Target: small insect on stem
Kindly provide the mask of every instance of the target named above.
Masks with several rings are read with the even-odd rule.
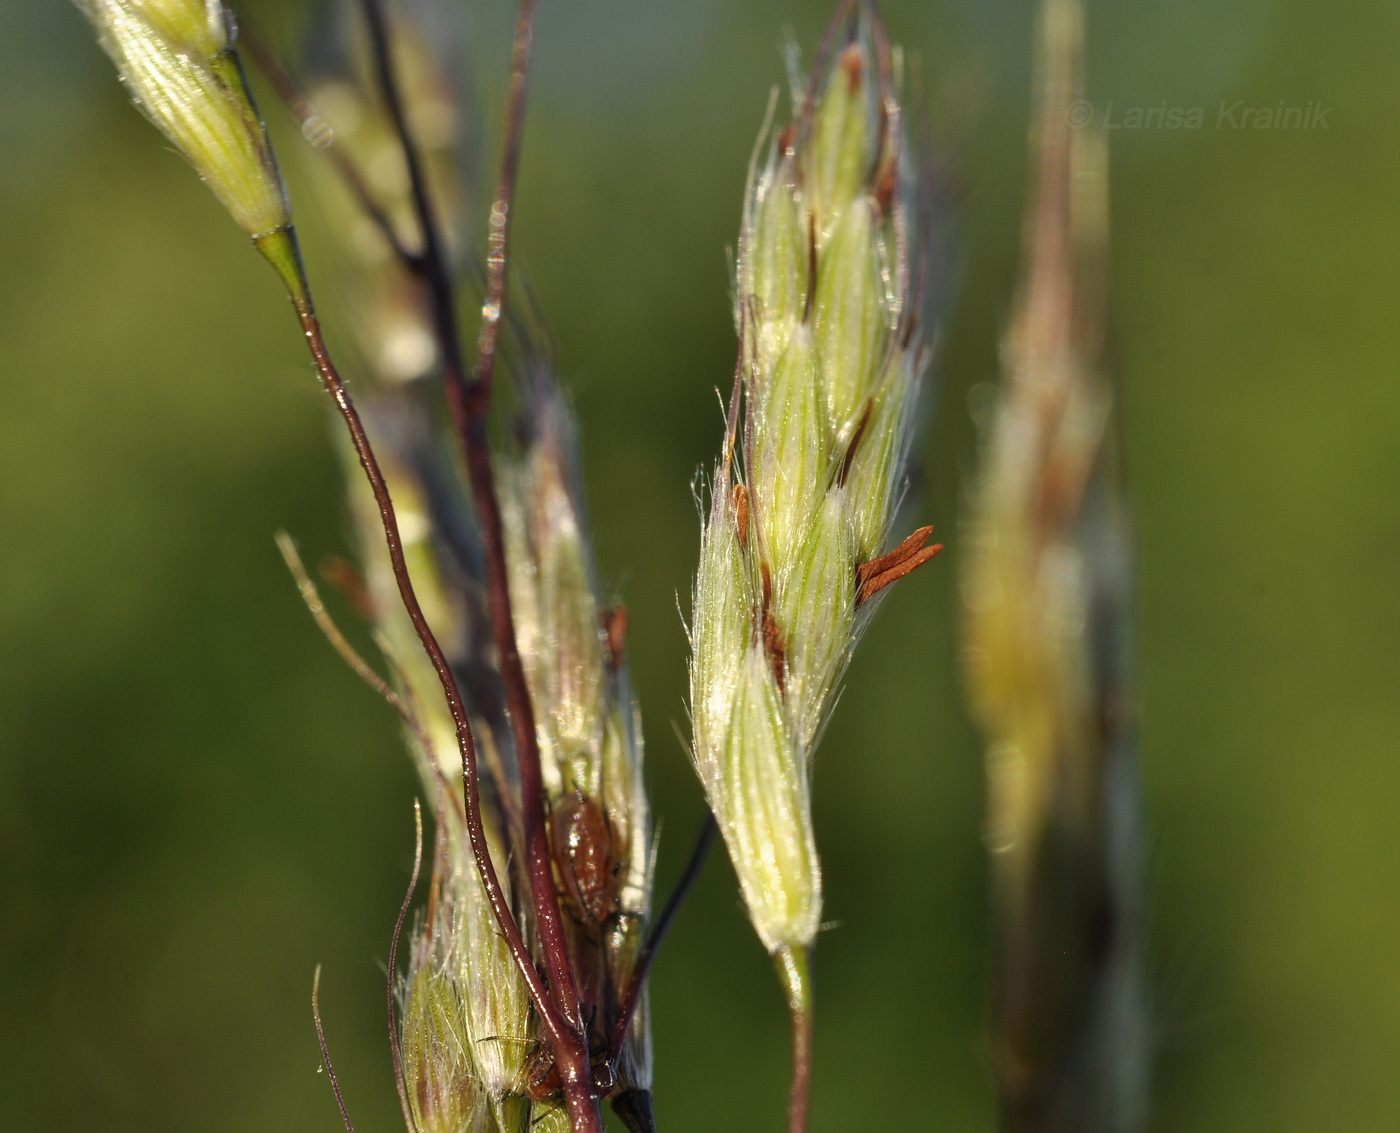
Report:
[[[543,1102],[559,1099],[562,1095],[563,1084],[558,1065],[550,1048],[545,1042],[539,1041],[533,1045],[521,1068],[517,1089],[532,1101]],[[590,1079],[599,1097],[608,1097],[617,1090],[616,1074],[611,1064],[608,1048],[598,1042],[590,1050]]]
[[[533,1101],[542,1102],[561,1097],[562,1081],[553,1055],[547,1044],[540,1042],[535,1045],[527,1056],[521,1070],[521,1077],[524,1081],[523,1093]]]
[[[620,858],[614,851],[611,825],[602,807],[582,790],[576,789],[572,796],[555,807],[550,821],[554,862],[574,914],[583,925],[592,928],[599,926],[616,912],[619,898],[617,882],[621,864]]]

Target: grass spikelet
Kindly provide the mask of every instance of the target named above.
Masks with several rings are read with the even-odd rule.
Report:
[[[821,874],[811,817],[810,772],[814,749],[854,646],[883,588],[936,553],[932,548],[870,578],[860,577],[860,565],[879,556],[890,525],[912,427],[914,401],[929,355],[914,320],[920,301],[907,258],[921,256],[914,217],[920,178],[903,138],[888,46],[873,7],[846,5],[837,19],[808,94],[792,122],[763,139],[750,176],[736,275],[736,311],[741,357],[726,453],[712,481],[692,608],[691,706],[696,767],[734,864],[749,915],[764,947],[779,960],[794,1017],[795,1078],[789,1124],[804,1127],[811,1015],[806,960],[821,920]]]
[[[713,481],[693,602],[691,692],[696,764],[739,871],[756,929],[767,947],[812,944],[820,909],[820,881],[810,828],[807,767],[833,695],[870,607],[858,601],[857,566],[878,553],[888,528],[927,352],[918,335],[895,334],[916,303],[898,253],[895,229],[909,220],[916,177],[898,126],[898,103],[876,47],[884,35],[871,10],[837,26],[838,44],[794,122],[769,136],[751,177],[738,263],[736,320],[742,340],[740,396],[743,418]],[[762,795],[781,800],[792,832],[781,836],[752,806]],[[778,842],[790,837],[801,853],[780,852]]]
[[[288,227],[291,217],[273,155],[245,82],[234,45],[236,29],[231,14],[218,0],[77,0],[97,31],[100,42],[115,64],[134,102],[183,154],[242,229],[255,240]]]
[[[1130,658],[1130,556],[1126,504],[1113,425],[1113,391],[1102,356],[1106,317],[1107,167],[1104,137],[1089,128],[1071,128],[1070,110],[1081,97],[1082,17],[1077,0],[1048,0],[1042,7],[1032,188],[1027,205],[1020,293],[1006,343],[1002,396],[988,432],[972,506],[964,574],[964,655],[968,692],[986,743],[988,818],[996,919],[994,1061],[1007,1133],[1047,1129],[1128,1133],[1145,1128],[1148,1016],[1141,976],[1141,823]]]

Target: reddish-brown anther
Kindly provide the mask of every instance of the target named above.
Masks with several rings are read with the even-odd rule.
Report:
[[[746,550],[748,545],[749,511],[748,491],[744,483],[736,483],[733,488],[732,497],[735,513],[736,534],[741,547]]]
[[[374,603],[363,575],[353,564],[338,556],[328,556],[321,562],[320,571],[322,577],[342,594],[358,614],[368,622],[375,622],[377,616]]]
[[[782,630],[772,612],[772,588],[771,573],[768,563],[760,563],[762,582],[762,604],[758,614],[756,629],[770,661],[780,697],[785,693],[786,663],[786,643]]]
[[[868,426],[873,409],[873,399],[867,399],[860,418],[848,444],[846,453],[844,457],[838,483],[844,487],[856,452]]]
[[[856,570],[857,583],[862,584],[888,570],[917,552],[921,549],[936,528],[927,525],[916,530],[893,549],[886,554],[857,565]]]
[[[809,322],[813,312],[814,299],[817,288],[818,256],[818,243],[815,214],[809,212],[807,216],[808,224],[808,277],[803,316],[803,323]]]
[[[934,528],[930,526],[918,529],[887,554],[857,565],[856,572],[858,587],[855,605],[859,606],[888,586],[904,577],[938,555],[945,548],[940,544],[924,547]]]
[[[885,160],[875,171],[871,196],[879,216],[888,216],[893,202],[896,185],[897,164],[892,160]]]

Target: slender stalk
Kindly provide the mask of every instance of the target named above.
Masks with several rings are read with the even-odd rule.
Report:
[[[461,347],[454,306],[453,290],[446,252],[429,194],[421,156],[410,129],[391,55],[385,16],[380,0],[362,0],[375,70],[384,102],[399,141],[409,178],[410,190],[420,230],[421,253],[407,261],[427,286],[433,326],[441,349],[441,360],[449,382],[462,380]]]
[[[312,993],[312,1013],[323,1063],[347,1133],[355,1133],[355,1128],[349,1114],[331,1059],[319,1008],[319,985],[321,968],[319,964],[315,970]]]
[[[256,245],[281,276],[289,291],[319,377],[341,415],[377,505],[395,580],[405,609],[439,679],[453,721],[463,765],[463,780],[468,838],[496,920],[523,975],[549,1035],[567,1034],[567,1028],[551,1000],[521,934],[497,875],[482,824],[477,779],[476,747],[469,717],[449,663],[421,608],[406,565],[398,522],[387,484],[361,419],[330,356],[310,296],[296,239],[290,228],[259,238]]]
[[[420,271],[422,255],[406,247],[397,231],[370,188],[366,176],[351,156],[336,143],[334,132],[295,75],[278,54],[256,24],[240,13],[239,21],[240,41],[296,122],[306,140],[326,156],[360,207],[386,240],[395,256],[410,270]]]
[[[441,792],[451,803],[459,818],[465,819],[464,805],[453,790],[434,755],[434,743],[421,724],[411,703],[396,692],[359,654],[345,637],[326,609],[318,588],[308,575],[293,540],[284,531],[276,533],[275,540],[304,601],[316,624],[333,648],[352,670],[395,711],[423,751],[427,753]],[[504,775],[499,771],[488,747],[487,761],[497,788],[508,805],[509,799],[504,793]],[[388,663],[400,679],[401,686],[407,688],[407,683],[390,657]]]
[[[331,617],[324,604],[318,588],[309,575],[292,538],[284,531],[278,531],[273,537],[306,606],[317,626],[332,647],[352,671],[395,710],[408,726],[412,727],[421,741],[426,738],[413,720],[405,702],[353,647]]]
[[[774,954],[775,964],[787,995],[791,1023],[792,1075],[790,1084],[788,1108],[788,1133],[805,1133],[807,1128],[812,1072],[813,1021],[810,973],[810,947],[783,945]]]
[[[487,256],[487,296],[483,306],[473,395],[484,404],[490,401],[499,327],[506,292],[511,216],[523,142],[523,132],[533,34],[534,0],[520,0],[514,38],[504,130],[504,145],[500,172],[490,214]]]
[[[513,46],[501,169],[490,213],[487,262],[487,286],[472,385],[467,386],[455,313],[454,289],[422,165],[404,110],[389,50],[385,21],[379,0],[363,0],[381,91],[401,142],[422,237],[421,275],[427,287],[449,409],[461,441],[485,551],[489,609],[519,764],[522,829],[533,908],[553,1001],[566,1026],[548,1034],[574,1131],[603,1130],[565,929],[555,886],[546,822],[545,796],[533,707],[515,635],[505,558],[504,535],[487,434],[487,420],[507,278],[510,217],[520,160],[533,30],[533,0],[520,0]]]
[[[651,966],[682,905],[700,876],[718,828],[713,814],[707,814],[686,866],[639,952],[610,1041],[609,1059],[614,1065],[622,1050],[628,1030],[646,984]]]

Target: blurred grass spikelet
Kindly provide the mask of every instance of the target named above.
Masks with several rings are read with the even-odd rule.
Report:
[[[588,896],[574,903],[570,944],[584,999],[594,1004],[594,1046],[603,1046],[650,913],[652,851],[642,766],[641,734],[626,672],[624,642],[600,604],[582,508],[572,414],[550,371],[550,362],[518,323],[519,351],[512,388],[514,444],[499,449],[494,459],[515,632],[534,709],[549,812],[556,817],[580,808],[601,817],[612,874],[570,887],[568,846],[554,858],[561,893]],[[457,1024],[485,1110],[481,1129],[516,1130],[522,1116],[545,1127],[567,1117],[538,1081],[539,1030],[523,981],[491,916],[451,788],[462,771],[449,717],[435,693],[436,677],[396,596],[396,581],[376,528],[375,501],[351,473],[364,571],[379,640],[415,723],[407,736],[425,786],[436,802],[441,842],[432,879],[434,913],[418,928],[409,972],[403,982],[405,1062],[418,995],[461,1004]],[[363,320],[356,328],[376,381],[367,417],[400,515],[403,548],[425,613],[462,677],[489,780],[483,783],[483,814],[499,875],[513,883],[515,914],[529,940],[532,933],[515,790],[514,741],[503,710],[499,667],[489,625],[479,530],[453,480],[455,472],[424,404],[425,383],[395,363],[395,337],[429,330],[410,304],[407,320]],[[358,307],[369,310],[418,286],[377,239],[348,240],[346,282]],[[384,153],[385,125],[371,106],[345,106],[349,85],[330,73],[313,88],[333,119],[356,124],[349,132],[336,125],[337,141],[364,162]],[[420,101],[440,101],[446,80],[430,73],[432,52],[403,48],[405,112],[420,119]],[[644,1007],[634,1018],[618,1066],[618,1088],[650,1089],[650,1036]],[[384,178],[377,201],[400,228],[412,228],[405,183]],[[426,152],[439,192],[456,190],[446,138]],[[355,202],[335,185],[327,195],[349,222]]]
[[[877,558],[888,533],[913,423],[912,410],[928,354],[914,321],[918,287],[909,270],[919,176],[902,136],[894,59],[872,8],[845,6],[809,91],[794,91],[794,122],[764,134],[750,173],[736,273],[736,317],[741,355],[723,456],[712,481],[690,623],[693,757],[738,874],[750,918],[768,951],[810,948],[821,921],[821,874],[810,815],[810,762],[839,681],[879,591],[899,573],[866,587],[862,566]],[[904,574],[932,556],[927,529],[896,565]]]
[[[335,280],[354,316],[346,321],[366,364],[380,383],[404,382],[429,376],[440,361],[430,314],[422,303],[421,280],[395,255],[395,247],[418,248],[422,243],[400,139],[383,101],[370,96],[376,81],[364,61],[340,59],[330,51],[317,52],[304,91],[287,91],[310,148],[300,151],[326,212],[342,236],[337,249],[345,260]],[[414,20],[401,18],[395,25],[392,45],[405,111],[413,127],[424,172],[450,257],[457,263],[466,237],[462,221],[475,187],[462,172],[471,163],[461,156],[464,129],[458,103],[465,98],[444,60],[434,51],[431,31]],[[355,41],[352,6],[338,6],[326,12],[324,38],[333,43]],[[360,182],[352,187],[341,177],[324,176],[328,153],[356,171]],[[356,192],[371,196],[388,233],[367,213]]]
[[[1056,0],[1045,7],[1035,150],[1039,165],[1036,188],[1027,212],[1020,296],[1005,344],[1005,382],[986,443],[973,505],[963,586],[966,606],[965,656],[971,700],[988,742],[989,838],[1010,900],[1023,888],[1041,832],[1050,816],[1057,780],[1096,747],[1094,687],[1088,615],[1089,591],[1081,524],[1084,497],[1101,457],[1111,402],[1108,388],[1099,372],[1104,297],[1098,289],[1106,247],[1105,153],[1101,134],[1068,125],[1067,113],[1079,94],[1080,14],[1073,0]]]
[[[402,1033],[403,1069],[406,1081],[415,1084],[408,1097],[415,1128],[423,1133],[458,1133],[482,1129],[486,1110],[483,1093],[476,1082],[469,1054],[470,1046],[460,1024],[465,1014],[457,986],[446,973],[446,965],[424,963],[413,972],[405,988]]]
[[[535,704],[551,814],[556,818],[580,805],[601,819],[609,868],[579,880],[567,847],[556,842],[555,865],[561,892],[571,899],[571,945],[585,1001],[595,1004],[594,1045],[605,1048],[621,991],[628,985],[650,912],[652,849],[641,761],[640,727],[630,696],[620,639],[610,639],[607,620],[596,598],[592,565],[575,494],[571,424],[561,393],[542,379],[527,385],[520,432],[529,436],[519,452],[498,457],[498,469],[519,645]],[[557,1101],[539,1094],[530,1056],[538,1047],[538,1027],[523,980],[494,922],[465,834],[453,786],[461,772],[450,719],[433,692],[434,674],[394,594],[394,578],[375,528],[374,499],[352,479],[366,580],[377,633],[409,716],[408,739],[429,796],[435,799],[439,830],[428,914],[416,931],[408,971],[401,985],[404,1015],[401,1039],[410,1093],[460,1069],[432,1050],[443,1034],[458,1036],[470,1070],[458,1091],[475,1091],[484,1109],[473,1129],[514,1131],[526,1112],[532,1121],[556,1122]],[[483,814],[499,876],[526,892],[520,869],[518,819],[510,802],[512,741],[482,679],[494,660],[466,591],[473,589],[442,535],[452,524],[431,506],[417,461],[383,460],[403,523],[404,549],[423,605],[460,670],[476,674],[468,692],[491,781],[483,787]],[[617,1089],[647,1091],[651,1084],[650,1034],[644,1005],[634,1017],[618,1064]],[[380,407],[381,453],[396,450],[393,417]],[[532,911],[522,899],[512,899],[528,940]]]
[[[244,80],[235,47],[236,30],[232,15],[219,0],[76,0],[98,32],[99,41],[115,64],[134,102],[188,160],[237,223],[251,237],[258,240],[290,225],[290,212],[269,142]]]
[[[1072,123],[1071,110],[1082,97],[1083,17],[1078,0],[1044,0],[1040,19],[1035,117],[1019,296],[1006,338],[1001,398],[989,425],[971,506],[964,573],[964,665],[969,698],[985,742],[995,937],[994,1065],[1007,1132],[1137,1133],[1146,1127],[1151,1023],[1143,970],[1142,801],[1138,776],[1132,650],[1132,573],[1128,507],[1119,456],[1111,375],[1104,360],[1108,231],[1107,150],[1101,131]]]
[[[558,830],[570,815],[585,814],[604,845],[587,847],[612,867],[600,873],[556,839],[554,863],[558,888],[571,902],[569,950],[590,1022],[590,1047],[603,1052],[650,913],[652,849],[642,767],[641,733],[627,678],[624,643],[600,605],[582,509],[573,419],[534,327],[512,322],[511,443],[498,447],[493,459],[515,635],[534,710],[548,812]],[[379,229],[365,225],[360,203],[321,166],[322,187],[346,238],[343,282],[355,306],[367,315],[393,308],[397,317],[356,320],[361,350],[375,380],[366,416],[400,517],[402,546],[423,610],[460,676],[483,761],[482,816],[495,863],[527,942],[537,945],[523,846],[514,738],[505,713],[499,658],[491,631],[481,532],[458,481],[451,443],[439,434],[428,399],[434,353],[420,354],[406,367],[402,338],[433,334],[426,312],[415,301],[421,287]],[[483,1101],[478,1128],[505,1132],[569,1121],[552,1090],[538,1018],[473,867],[456,789],[461,766],[450,717],[435,690],[436,676],[396,595],[397,582],[377,529],[376,501],[360,482],[347,449],[347,471],[360,531],[360,554],[377,636],[411,720],[406,736],[440,823],[429,911],[416,931],[409,971],[402,982],[404,1051],[426,1037],[408,1026],[422,1011],[418,1001],[458,1006],[453,1029],[469,1056],[471,1082]],[[358,168],[376,174],[364,185],[402,243],[418,226],[397,153],[394,126],[349,77],[355,60],[347,59],[319,74],[310,91],[318,122],[309,135],[343,148]],[[450,84],[421,27],[406,22],[395,44],[406,118],[436,123],[423,154],[432,186],[448,203],[441,213],[448,244],[459,244],[460,196],[453,131],[443,110]],[[617,1089],[650,1090],[650,1036],[644,1007],[635,1014],[617,1063]]]

